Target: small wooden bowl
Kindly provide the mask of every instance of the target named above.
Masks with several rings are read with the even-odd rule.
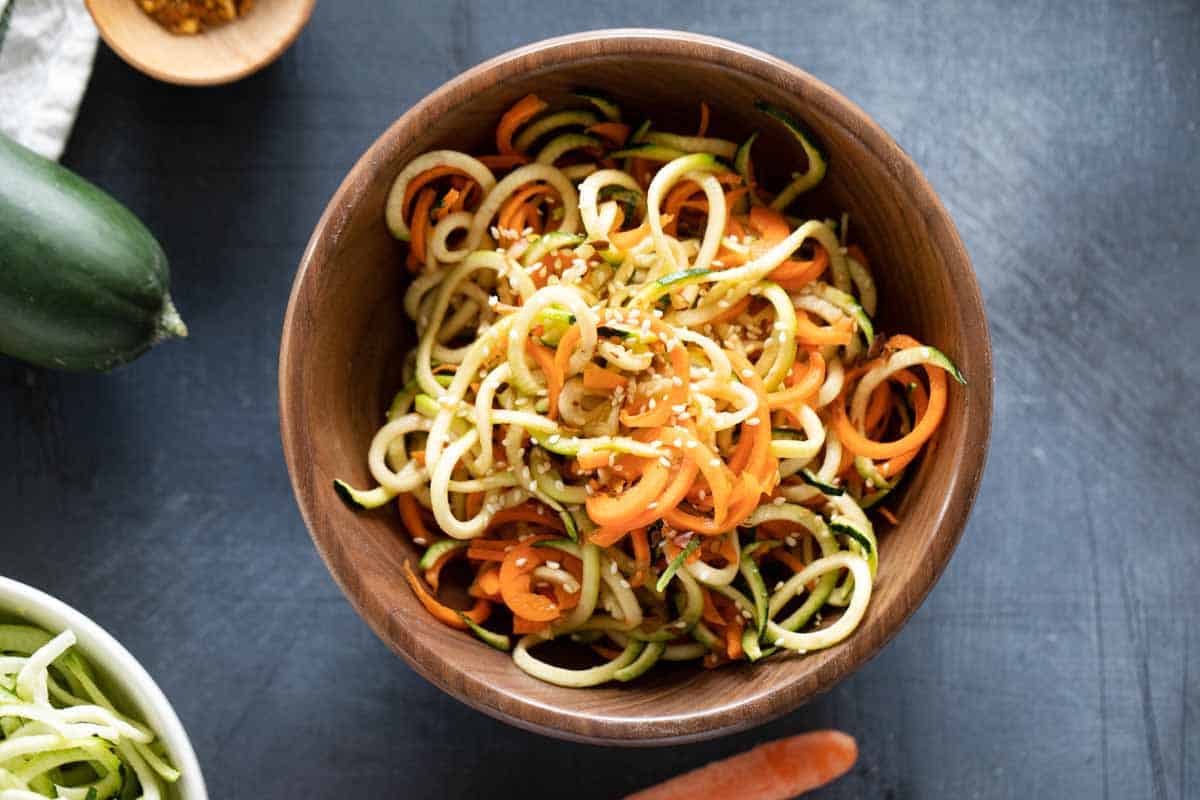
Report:
[[[980,294],[968,257],[949,216],[916,165],[865,113],[817,79],[771,56],[718,39],[667,31],[625,30],[578,34],[530,45],[479,65],[427,96],[384,132],[346,177],[319,221],[300,264],[284,325],[280,361],[281,428],[286,459],[300,508],[319,552],[355,608],[388,645],[424,676],[457,698],[489,714],[528,729],[570,739],[617,745],[661,744],[701,739],[750,727],[788,711],[829,688],[867,661],[897,632],[934,585],[961,535],[983,471],[990,427],[992,372],[989,337]],[[331,488],[334,477],[369,486],[365,451],[399,382],[399,367],[413,334],[402,309],[402,249],[384,227],[384,202],[394,175],[415,155],[443,146],[483,153],[501,111],[532,90],[552,102],[585,85],[606,92],[632,111],[650,112],[668,130],[691,130],[701,97],[712,105],[715,133],[741,137],[755,129],[763,132],[754,152],[758,169],[800,161],[797,145],[753,108],[759,98],[789,110],[816,131],[832,155],[828,177],[806,211],[820,213],[843,208],[851,213],[853,238],[864,246],[880,285],[882,330],[908,332],[947,351],[970,380],[965,388],[953,383],[943,426],[905,487],[896,510],[902,524],[882,534],[879,579],[866,617],[850,639],[828,651],[706,671],[699,668],[659,669],[628,685],[576,690],[553,687],[524,674],[505,655],[437,622],[421,608],[401,577],[402,562],[418,557],[391,511],[357,513],[347,508]]]
[[[215,85],[233,82],[260,70],[280,56],[293,42],[307,23],[315,5],[315,0],[257,0],[248,14],[228,23],[211,27],[197,35],[177,35],[169,32],[143,11],[138,0],[86,0],[86,4],[104,41],[127,63],[150,77],[170,83],[182,85]]]

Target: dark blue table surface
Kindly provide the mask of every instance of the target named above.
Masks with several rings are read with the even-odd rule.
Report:
[[[127,67],[103,46],[64,162],[128,203],[160,237],[172,259],[174,293],[193,334],[109,376],[51,374],[0,358],[0,572],[49,590],[109,627],[157,677],[192,734],[214,798],[439,797],[610,798],[773,736],[833,725],[859,737],[859,766],[821,798],[1180,798],[1200,796],[1200,504],[1196,491],[1200,275],[1200,6],[1192,2],[1011,3],[589,2],[408,3],[325,0],[297,44],[268,70],[233,86],[195,91],[158,84]],[[929,601],[878,658],[827,695],[780,721],[717,742],[649,751],[598,748],[554,741],[508,727],[465,707],[422,680],[381,644],[347,605],[312,548],[292,499],[277,433],[276,366],[278,335],[295,266],[317,217],[345,172],[382,129],[427,91],[485,57],[544,36],[623,24],[669,26],[725,36],[779,55],[831,83],[873,115],[922,165],[961,229],[983,287],[995,346],[997,399],[989,469],[963,543]]]

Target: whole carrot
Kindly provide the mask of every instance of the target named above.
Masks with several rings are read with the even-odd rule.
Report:
[[[825,730],[802,734],[762,744],[748,751],[704,766],[629,796],[625,800],[786,800],[829,783],[849,771],[857,759],[857,746],[853,737],[838,731]]]

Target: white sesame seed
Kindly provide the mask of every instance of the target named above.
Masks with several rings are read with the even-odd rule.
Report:
[[[757,417],[749,417],[745,422],[746,425],[751,426],[756,426],[760,424],[761,420]]]
[[[774,645],[777,647],[781,647],[784,643],[784,639],[782,637],[778,638],[774,641]]]
[[[424,537],[415,537],[413,540],[415,544],[423,546],[426,545],[427,541]]]
[[[714,458],[710,460],[710,466],[717,467],[721,465],[721,460],[718,458]]]
[[[548,560],[546,563],[549,568],[554,569],[560,569],[560,563],[556,561]]]
[[[610,562],[610,572],[615,575],[619,572],[616,562]]]
[[[695,440],[688,440],[685,445],[689,449],[697,447],[699,443]]]
[[[622,588],[629,589],[631,588],[631,584],[626,579],[622,578],[619,583]]]
[[[785,540],[786,545],[789,547],[794,547],[798,544],[796,538],[792,536],[788,536]]]
[[[657,508],[658,504],[657,501],[650,501],[647,506],[648,510],[653,510]]]
[[[742,370],[741,374],[743,377],[750,378],[755,375],[755,371],[751,368],[747,368]]]
[[[522,567],[526,565],[527,559],[523,557],[519,557],[521,558],[516,559],[515,564],[518,567]]]
[[[786,502],[786,498],[782,496],[778,496],[772,500],[773,505],[778,506],[783,506]]]

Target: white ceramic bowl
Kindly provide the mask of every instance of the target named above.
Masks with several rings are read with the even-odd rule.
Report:
[[[70,628],[79,640],[75,648],[100,672],[104,688],[120,698],[119,709],[144,722],[156,732],[163,742],[174,765],[183,774],[179,781],[167,790],[166,797],[172,800],[207,800],[208,796],[198,760],[180,721],[166,697],[148,673],[119,642],[89,618],[46,593],[14,580],[0,577],[0,619],[6,622],[22,622],[41,627],[53,635]]]

